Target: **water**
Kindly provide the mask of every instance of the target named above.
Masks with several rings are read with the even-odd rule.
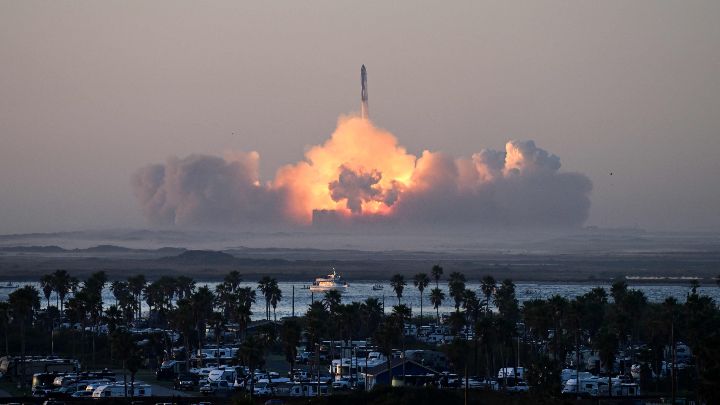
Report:
[[[546,299],[556,294],[569,299],[583,294],[596,287],[604,287],[609,294],[610,284],[525,283],[516,283],[516,293],[520,303],[530,299]],[[377,281],[359,281],[351,282],[347,292],[343,294],[343,303],[361,301],[374,296],[384,302],[388,313],[398,302],[394,292],[387,282]],[[295,297],[295,315],[303,315],[311,301],[311,291],[302,288],[310,283],[299,282],[278,282],[282,293],[282,299],[276,310],[277,318],[292,315],[292,293],[294,285]],[[689,285],[637,285],[630,288],[642,291],[650,302],[661,302],[667,297],[674,297],[682,304],[690,290]],[[403,291],[401,302],[411,307],[415,316],[420,314],[420,294],[410,281]],[[448,293],[447,284],[440,283],[440,289],[446,294],[446,299],[439,309],[441,314],[454,311],[453,302]],[[263,319],[265,301],[258,290],[257,302],[253,306],[253,320]],[[423,298],[423,315],[435,315],[435,310],[429,302],[429,291],[436,286],[432,282],[425,291]],[[713,298],[717,304],[720,300],[720,287],[704,286],[698,289],[699,293]],[[112,293],[107,287],[103,293],[103,299],[106,307],[115,303]],[[466,287],[475,291],[481,300],[483,296],[478,282],[469,282]],[[12,289],[0,289],[0,300],[6,300]],[[197,283],[198,287],[205,285],[214,291],[217,281],[207,283]],[[245,282],[240,286],[256,288],[258,283]],[[385,288],[380,291],[373,291],[372,286],[381,283]],[[40,290],[38,282],[25,282],[18,285],[33,285]],[[315,300],[322,299],[323,295],[315,293]],[[143,302],[143,313],[147,312],[147,305]],[[55,302],[54,294],[51,298],[51,305]],[[43,307],[46,302],[41,293]]]

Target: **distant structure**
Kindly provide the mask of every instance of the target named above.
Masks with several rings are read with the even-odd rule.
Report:
[[[361,117],[364,119],[369,119],[368,99],[367,80],[367,73],[365,65],[362,65],[361,70]]]

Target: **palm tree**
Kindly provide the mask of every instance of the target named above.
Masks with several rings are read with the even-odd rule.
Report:
[[[176,296],[178,291],[177,287],[176,278],[169,276],[163,276],[155,282],[156,283],[161,294],[160,297],[160,312],[164,314],[167,310],[172,308],[173,301]]]
[[[123,318],[123,313],[117,305],[111,305],[105,310],[105,314],[103,320],[108,324],[108,331],[112,334],[116,330],[118,325],[122,322]]]
[[[225,283],[219,283],[215,288],[215,292],[217,304],[221,309],[225,316],[229,316],[233,306],[237,298],[235,293],[233,293],[230,287]]]
[[[383,308],[381,302],[376,298],[371,297],[366,299],[365,301],[361,303],[361,318],[365,321],[366,331],[365,336],[372,336],[378,327],[383,316]]]
[[[478,317],[481,307],[480,303],[475,292],[469,289],[466,289],[463,294],[463,303],[462,305],[465,310],[465,314],[467,319],[473,321],[473,323],[477,321]]]
[[[242,281],[242,277],[238,271],[232,271],[227,274],[224,278],[223,284],[225,284],[230,287],[230,291],[235,292],[239,289],[240,284]]]
[[[126,282],[116,280],[111,283],[110,288],[111,292],[112,292],[115,299],[115,305],[119,305],[121,299],[123,299],[125,294],[129,291],[128,283]]]
[[[432,267],[431,273],[436,283],[436,288],[439,288],[439,280],[441,277],[443,273],[443,268],[438,264],[437,264]]]
[[[0,322],[2,326],[4,334],[4,338],[5,356],[9,356],[9,348],[8,333],[10,328],[10,324],[12,317],[12,312],[10,306],[7,301],[0,301]]]
[[[131,375],[130,396],[133,397],[134,393],[134,388],[135,376],[142,361],[142,354],[133,337],[130,333],[124,330],[117,330],[112,336],[111,341],[112,351],[117,354],[122,363],[123,370],[129,371]],[[125,390],[125,397],[127,397],[127,387]]]
[[[204,327],[213,310],[213,305],[215,298],[213,294],[207,286],[203,286],[196,291],[190,298],[191,306],[192,307],[198,340],[198,344],[202,345]],[[202,358],[197,359],[202,363]]]
[[[436,289],[431,290],[430,296],[430,300],[433,306],[436,310],[437,320],[437,324],[439,327],[440,323],[439,312],[439,308],[442,304],[443,300],[445,299],[445,295],[443,291],[438,288],[434,288]]]
[[[241,364],[247,367],[250,371],[249,377],[250,381],[250,394],[252,398],[254,388],[254,373],[256,369],[263,366],[265,362],[264,355],[265,348],[262,342],[254,336],[248,336],[241,345],[237,353],[237,356]]]
[[[412,316],[412,312],[411,308],[406,305],[402,304],[394,306],[393,305],[392,312],[392,316],[396,316],[400,319],[404,321],[404,322],[410,320]]]
[[[168,319],[171,327],[181,333],[184,341],[185,355],[189,367],[190,364],[190,336],[195,330],[196,323],[194,317],[192,303],[189,298],[184,298],[176,301],[176,306],[170,313]]]
[[[292,377],[295,370],[295,361],[297,354],[297,348],[300,342],[301,338],[302,327],[299,321],[295,318],[285,319],[282,325],[280,333],[280,338],[282,342],[284,352],[286,359],[290,364],[290,371],[289,375]]]
[[[60,311],[62,312],[64,308],[64,304],[65,298],[69,292],[73,290],[77,286],[78,282],[75,278],[70,276],[67,271],[63,270],[58,270],[53,273],[54,288],[60,303]]]
[[[335,313],[340,305],[342,298],[340,292],[335,290],[326,291],[322,302],[330,313]]]
[[[604,327],[600,329],[595,342],[595,349],[598,350],[600,359],[608,375],[608,391],[610,396],[612,396],[612,379],[611,379],[615,357],[618,347],[618,339],[616,334],[608,328]]]
[[[489,312],[489,306],[491,297],[495,291],[496,287],[496,280],[491,276],[488,275],[483,277],[481,284],[481,291],[485,297],[486,303],[486,312]]]
[[[226,324],[225,317],[219,312],[212,312],[208,320],[208,326],[213,330],[213,334],[215,338],[216,344],[216,358],[217,364],[220,364],[220,339],[222,334],[226,329],[227,325]]]
[[[259,280],[257,289],[261,291],[265,299],[265,304],[266,302],[265,308],[266,320],[270,320],[270,315],[269,311],[270,305],[270,292],[272,289],[273,284],[278,282],[272,278],[268,276],[264,276]]]
[[[419,290],[420,294],[420,326],[422,326],[423,312],[423,294],[424,290],[429,284],[430,280],[426,273],[419,273],[414,276],[413,282],[415,287]]]
[[[21,352],[21,363],[23,366],[23,377],[25,374],[25,358],[26,336],[26,327],[28,323],[32,323],[35,313],[40,307],[39,291],[33,286],[27,285],[10,293],[8,297],[8,303],[14,320],[20,324]],[[24,378],[21,378],[21,386],[24,386]]]
[[[252,306],[256,301],[256,292],[250,287],[239,288],[237,295],[237,300],[236,305],[233,306],[233,319],[238,323],[239,327],[243,332],[244,337],[247,331],[247,327],[251,320],[252,312]]]
[[[149,313],[156,312],[160,312],[162,309],[163,298],[163,294],[162,290],[160,286],[157,282],[153,282],[145,286],[142,292],[144,299],[148,306]]]
[[[276,308],[278,304],[282,298],[282,292],[279,287],[277,283],[274,283],[271,288],[269,292],[270,296],[270,304],[273,309],[273,316],[274,322],[277,322],[276,315]]]
[[[394,316],[387,316],[380,325],[373,336],[373,342],[375,342],[380,350],[387,358],[387,368],[389,381],[392,382],[392,372],[390,360],[392,357],[393,346],[397,345],[403,332],[402,320],[398,317]]]
[[[46,274],[42,276],[40,281],[40,285],[44,295],[47,301],[47,307],[50,308],[50,298],[54,289],[54,278],[52,274]]]
[[[186,298],[191,296],[194,291],[196,286],[196,282],[192,278],[185,276],[178,276],[175,280],[174,285],[175,289],[175,293],[178,299]]]
[[[509,279],[505,279],[501,284],[499,288],[495,289],[494,296],[494,303],[501,315],[506,318],[514,321],[518,320],[520,312],[519,311],[518,301],[515,292],[515,284]]]
[[[466,280],[464,275],[458,272],[454,272],[449,275],[448,286],[449,284],[449,295],[454,299],[456,312],[459,312],[460,307],[462,303]]]
[[[316,301],[311,303],[305,317],[305,324],[306,338],[309,346],[311,347],[315,344],[320,342],[320,339],[327,329],[328,323],[328,319],[330,315],[325,306],[320,302]]]
[[[402,353],[402,361],[403,359],[402,367],[403,381],[405,377],[405,338],[404,327],[405,323],[409,321],[412,316],[412,312],[411,308],[403,304],[398,304],[400,305],[393,306],[392,313],[391,317],[396,318],[398,323],[400,324],[400,337]]]
[[[482,318],[475,323],[475,342],[481,342],[484,348],[485,356],[486,375],[490,375],[491,364],[490,359],[490,350],[494,336],[494,329],[495,320],[492,314],[486,313]],[[477,368],[477,353],[474,354],[476,359],[475,363]],[[494,365],[494,358],[493,363]]]
[[[397,297],[398,301],[398,305],[400,304],[400,300],[405,286],[407,284],[404,278],[401,274],[394,274],[390,280],[391,287],[392,287]]]
[[[137,317],[140,318],[142,317],[142,305],[141,298],[146,287],[147,282],[145,276],[141,274],[128,278],[128,286],[131,292],[135,299],[135,306],[137,313]]]

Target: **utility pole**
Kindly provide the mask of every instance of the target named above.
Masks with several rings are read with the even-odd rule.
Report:
[[[294,319],[295,315],[295,287],[296,286],[292,285],[292,316]]]

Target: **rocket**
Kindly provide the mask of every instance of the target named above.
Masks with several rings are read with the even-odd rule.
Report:
[[[367,72],[365,66],[366,65],[362,65],[361,70],[361,117],[366,120],[369,119],[368,99],[367,80]]]

